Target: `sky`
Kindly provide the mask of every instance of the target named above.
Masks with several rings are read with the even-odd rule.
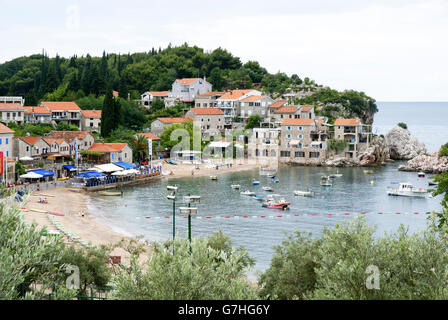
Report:
[[[186,43],[196,45],[209,51],[219,47],[225,48],[244,62],[256,60],[271,73],[281,71],[290,75],[296,72],[301,78],[308,77],[319,83],[338,90],[352,89],[364,92],[378,101],[448,101],[448,0],[332,0],[302,1],[268,0],[184,1],[170,0],[85,1],[79,0],[63,1],[0,0],[0,63],[22,56],[38,53],[45,49],[50,56],[60,55],[66,57],[89,54],[100,56],[103,51],[116,53],[141,52],[155,48]]]

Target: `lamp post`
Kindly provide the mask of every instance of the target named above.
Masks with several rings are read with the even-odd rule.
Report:
[[[167,190],[169,191],[173,191],[167,196],[167,200],[168,199],[173,201],[173,256],[174,254],[174,249],[175,231],[175,202],[176,198],[175,194],[178,188],[177,186],[167,186]]]
[[[199,203],[201,197],[199,196],[193,196],[189,194],[188,196],[184,196],[184,203],[188,203],[188,207],[182,207],[180,208],[180,212],[184,214],[188,212],[188,238],[191,245],[191,214],[197,214],[197,208],[191,208],[191,203]]]

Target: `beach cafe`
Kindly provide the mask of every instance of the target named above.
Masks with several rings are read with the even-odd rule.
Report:
[[[26,183],[27,182],[33,182],[31,181],[37,182],[41,182],[52,181],[55,175],[55,173],[54,172],[42,169],[34,169],[32,170],[28,170],[26,174],[21,175],[20,178],[24,179]]]
[[[201,151],[189,150],[182,150],[178,151],[173,151],[174,155],[174,159],[175,161],[188,162],[194,162],[201,161],[201,156],[202,152]]]

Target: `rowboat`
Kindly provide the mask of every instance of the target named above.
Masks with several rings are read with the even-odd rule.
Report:
[[[428,195],[428,191],[427,189],[419,188],[414,187],[411,183],[399,183],[399,184],[398,188],[394,188],[390,187],[387,188],[387,194],[393,196],[419,197],[423,198],[427,196]]]
[[[259,185],[260,183],[260,182],[254,179],[253,178],[252,184],[255,185]]]
[[[265,199],[263,195],[258,195],[254,194],[252,197],[256,200],[260,201],[264,201]]]
[[[341,175],[337,169],[337,173],[333,174],[330,174],[329,177],[330,178],[342,177],[342,173]]]
[[[254,196],[255,194],[256,193],[248,190],[244,191],[239,193],[242,195]]]
[[[274,189],[272,187],[268,186],[264,186],[261,188],[265,191],[272,192],[274,192]]]
[[[417,176],[418,174],[418,177],[422,178],[425,177],[425,173],[423,172],[418,172]]]
[[[121,196],[122,194],[122,192],[106,191],[99,191],[98,194],[105,196]]]
[[[262,203],[262,207],[268,208],[271,209],[280,209],[285,210],[289,209],[290,202],[285,200],[282,195],[269,195],[266,201]]]

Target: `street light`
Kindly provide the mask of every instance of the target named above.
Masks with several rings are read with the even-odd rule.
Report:
[[[201,196],[197,196],[193,195],[183,196],[184,202],[188,204],[188,207],[181,207],[180,210],[181,213],[186,214],[188,213],[188,237],[191,245],[191,214],[197,214],[197,208],[192,208],[190,207],[191,203],[200,203]]]
[[[168,200],[172,200],[173,202],[173,256],[174,254],[174,249],[175,231],[175,204],[176,198],[175,194],[178,188],[177,186],[167,186],[167,190],[170,191],[171,191],[169,195],[167,197]]]

